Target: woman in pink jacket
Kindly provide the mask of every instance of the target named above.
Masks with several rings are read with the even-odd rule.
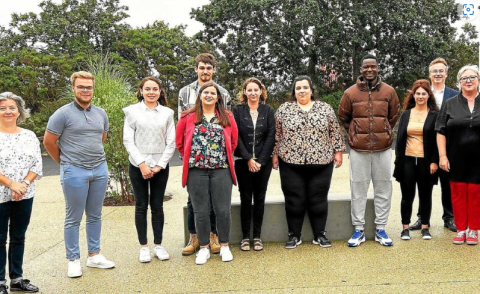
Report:
[[[224,262],[234,260],[229,247],[229,240],[231,217],[231,203],[232,183],[236,185],[233,157],[233,152],[237,145],[238,133],[236,124],[232,113],[226,110],[224,101],[217,85],[210,81],[201,87],[194,107],[183,112],[177,126],[176,133],[176,144],[180,154],[183,158],[183,170],[182,183],[183,187],[187,186],[187,190],[191,198],[195,215],[195,222],[199,239],[200,249],[196,258],[196,264],[205,264],[210,257],[209,240],[210,228],[210,200],[217,218],[217,230],[221,247],[220,254]]]

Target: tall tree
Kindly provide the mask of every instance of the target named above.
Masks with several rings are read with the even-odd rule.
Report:
[[[12,14],[9,28],[0,27],[0,72],[2,76],[0,83],[0,91],[12,91],[24,97],[28,105],[34,112],[38,110],[42,103],[55,100],[60,96],[62,90],[68,82],[68,75],[86,65],[82,60],[94,53],[100,53],[107,54],[111,49],[113,44],[124,30],[129,30],[129,26],[123,23],[124,19],[128,17],[126,13],[128,7],[119,5],[119,0],[64,0],[61,4],[57,4],[50,0],[46,0],[39,4],[42,11],[37,13]]]
[[[451,49],[446,58],[449,65],[449,71],[446,83],[450,86],[456,88],[457,80],[457,74],[459,69],[463,66],[469,64],[478,64],[479,53],[478,50],[479,50],[478,33],[474,25],[467,23],[462,28],[462,32],[455,41],[450,44]]]
[[[87,55],[93,51],[97,53],[101,52],[105,53],[109,51],[112,45],[122,31],[131,28],[124,21],[128,16],[127,11],[129,7],[120,5],[120,0],[65,0],[60,4],[56,4],[51,0],[47,0],[38,4],[42,11],[38,14],[33,13],[13,14],[10,24],[11,30],[11,48],[32,48],[40,52],[57,53],[66,53],[71,55],[82,53]]]
[[[184,26],[177,26],[173,28],[169,28],[164,22],[159,21],[145,27],[123,31],[120,37],[113,45],[112,51],[124,61],[125,67],[128,67],[132,72],[136,82],[145,77],[151,75],[158,75],[166,88],[169,96],[177,94],[180,88],[195,79],[193,68],[194,63],[193,58],[200,52],[209,47],[198,41],[193,40],[184,34]]]
[[[438,55],[444,55],[449,52],[448,44],[452,41],[455,35],[455,29],[449,23],[457,19],[454,0],[399,0],[391,2],[377,0],[363,1],[343,0],[332,1],[322,0],[248,0],[235,2],[224,0],[212,0],[208,5],[192,10],[192,16],[204,24],[205,30],[196,37],[217,45],[224,54],[231,67],[234,75],[256,75],[283,86],[289,85],[294,75],[307,74],[313,77],[317,84],[321,84],[329,70],[334,69],[347,80],[354,80],[359,74],[359,60],[364,54],[373,52],[380,58],[383,74],[388,76],[390,82],[406,87],[414,76],[422,74],[427,61]]]

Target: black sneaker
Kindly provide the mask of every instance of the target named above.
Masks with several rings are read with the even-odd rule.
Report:
[[[420,230],[421,228],[421,218],[418,218],[416,222],[409,227],[410,230]]]
[[[8,288],[9,287],[4,284],[1,284],[0,287],[0,294],[8,294],[8,291],[7,290]]]
[[[401,239],[404,240],[408,240],[412,239],[410,237],[410,232],[409,234],[410,230],[408,229],[404,229],[401,233]]]
[[[11,282],[10,284],[11,292],[15,292],[16,291],[30,293],[38,292],[39,290],[39,288],[35,286],[30,283],[30,280],[26,279],[22,279],[17,283]]]
[[[326,232],[322,232],[321,234],[315,237],[314,238],[312,242],[314,244],[320,245],[323,248],[330,247],[332,246],[331,242],[326,236]]]
[[[422,239],[427,240],[433,239],[432,238],[432,237],[429,231],[429,228],[423,228],[421,231]]]
[[[298,245],[302,244],[302,240],[299,238],[295,236],[289,236],[289,240],[286,242],[285,247],[287,249],[293,249],[297,247]]]
[[[453,232],[457,232],[457,228],[453,220],[454,219],[447,219],[449,220],[445,220],[444,225],[444,227],[448,229]]]

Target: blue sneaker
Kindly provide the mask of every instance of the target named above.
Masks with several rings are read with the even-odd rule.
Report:
[[[348,241],[348,243],[347,243],[349,247],[356,247],[360,245],[361,243],[365,242],[365,235],[363,231],[359,230],[355,230],[352,236]]]
[[[381,245],[386,246],[392,246],[393,244],[393,243],[392,239],[390,239],[385,231],[386,230],[376,230],[375,239],[375,241],[379,242]]]

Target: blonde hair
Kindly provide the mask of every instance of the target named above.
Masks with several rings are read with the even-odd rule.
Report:
[[[75,72],[71,75],[70,80],[73,86],[74,84],[75,86],[75,81],[78,77],[79,78],[89,79],[92,80],[94,84],[95,82],[95,78],[91,73],[84,71],[78,71],[80,72]]]
[[[247,104],[248,102],[248,98],[244,93],[248,84],[253,83],[257,84],[260,88],[261,92],[259,99],[260,104],[264,104],[266,99],[267,99],[267,92],[266,88],[260,80],[254,77],[251,77],[244,81],[243,85],[242,86],[242,90],[238,93],[237,97],[242,104]]]
[[[447,62],[446,63],[445,59],[441,58],[437,58],[435,59],[431,62],[429,66],[429,71],[431,67],[436,64],[441,64],[445,65],[447,73],[448,71],[448,67],[449,69]]]

